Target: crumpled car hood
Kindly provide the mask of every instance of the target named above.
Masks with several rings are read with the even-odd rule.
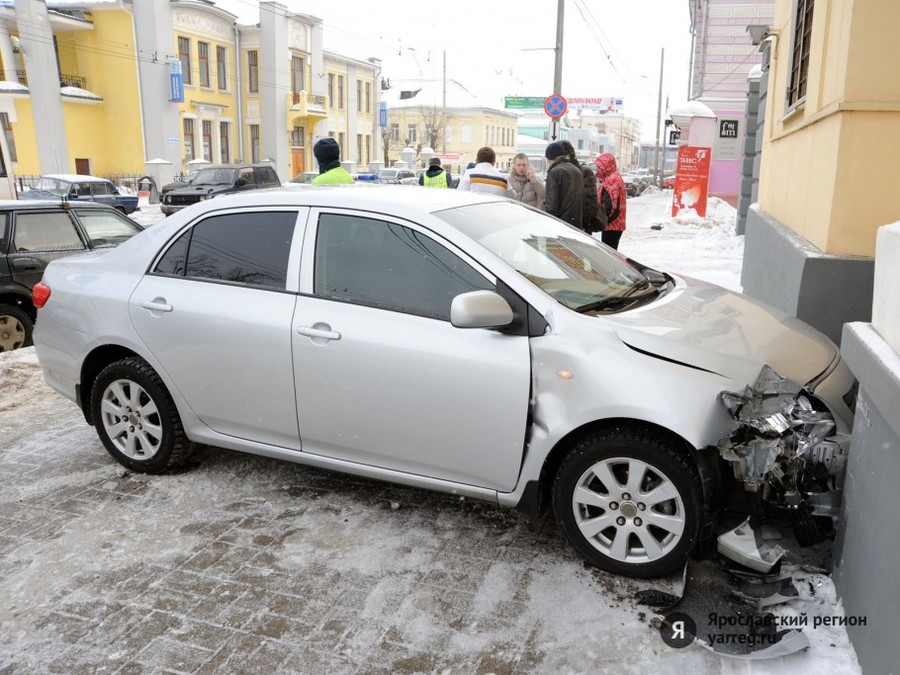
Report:
[[[825,336],[804,322],[750,298],[698,280],[682,277],[684,283],[663,298],[646,306],[620,314],[608,315],[603,317],[612,324],[621,340],[631,348],[659,357],[747,382],[753,382],[765,364],[798,386],[802,386],[828,368],[838,353],[837,347]]]

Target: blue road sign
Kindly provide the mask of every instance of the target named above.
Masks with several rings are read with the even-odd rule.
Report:
[[[564,116],[567,111],[567,101],[559,94],[548,96],[544,103],[544,109],[546,114],[550,117],[556,119]]]

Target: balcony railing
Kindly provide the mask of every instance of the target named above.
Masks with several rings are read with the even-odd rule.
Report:
[[[77,87],[82,89],[86,89],[86,78],[67,74],[60,74],[60,86],[63,87],[68,86]],[[28,85],[26,70],[18,70],[16,71],[18,82],[26,86]]]

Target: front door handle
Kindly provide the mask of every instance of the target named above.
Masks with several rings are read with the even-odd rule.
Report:
[[[328,341],[341,339],[341,333],[332,330],[329,324],[318,322],[312,326],[298,326],[296,329],[297,333],[311,338],[318,344],[323,344]]]

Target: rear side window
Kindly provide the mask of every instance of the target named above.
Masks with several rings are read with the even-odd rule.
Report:
[[[180,276],[275,289],[284,289],[286,285],[288,260],[297,214],[293,212],[264,212],[213,216],[200,222],[177,239],[160,259],[153,272],[158,274]]]
[[[88,235],[92,248],[115,246],[141,231],[141,228],[132,221],[116,212],[116,211],[102,210],[78,210],[77,217]]]
[[[112,194],[113,192],[110,184],[97,182],[91,185],[92,192],[94,196],[99,196]]]
[[[0,254],[6,253],[8,235],[7,228],[9,217],[8,213],[2,213],[0,216]]]
[[[74,223],[67,212],[20,213],[16,215],[15,221],[14,246],[17,252],[56,251],[68,251],[83,250],[85,246],[78,234]]]

